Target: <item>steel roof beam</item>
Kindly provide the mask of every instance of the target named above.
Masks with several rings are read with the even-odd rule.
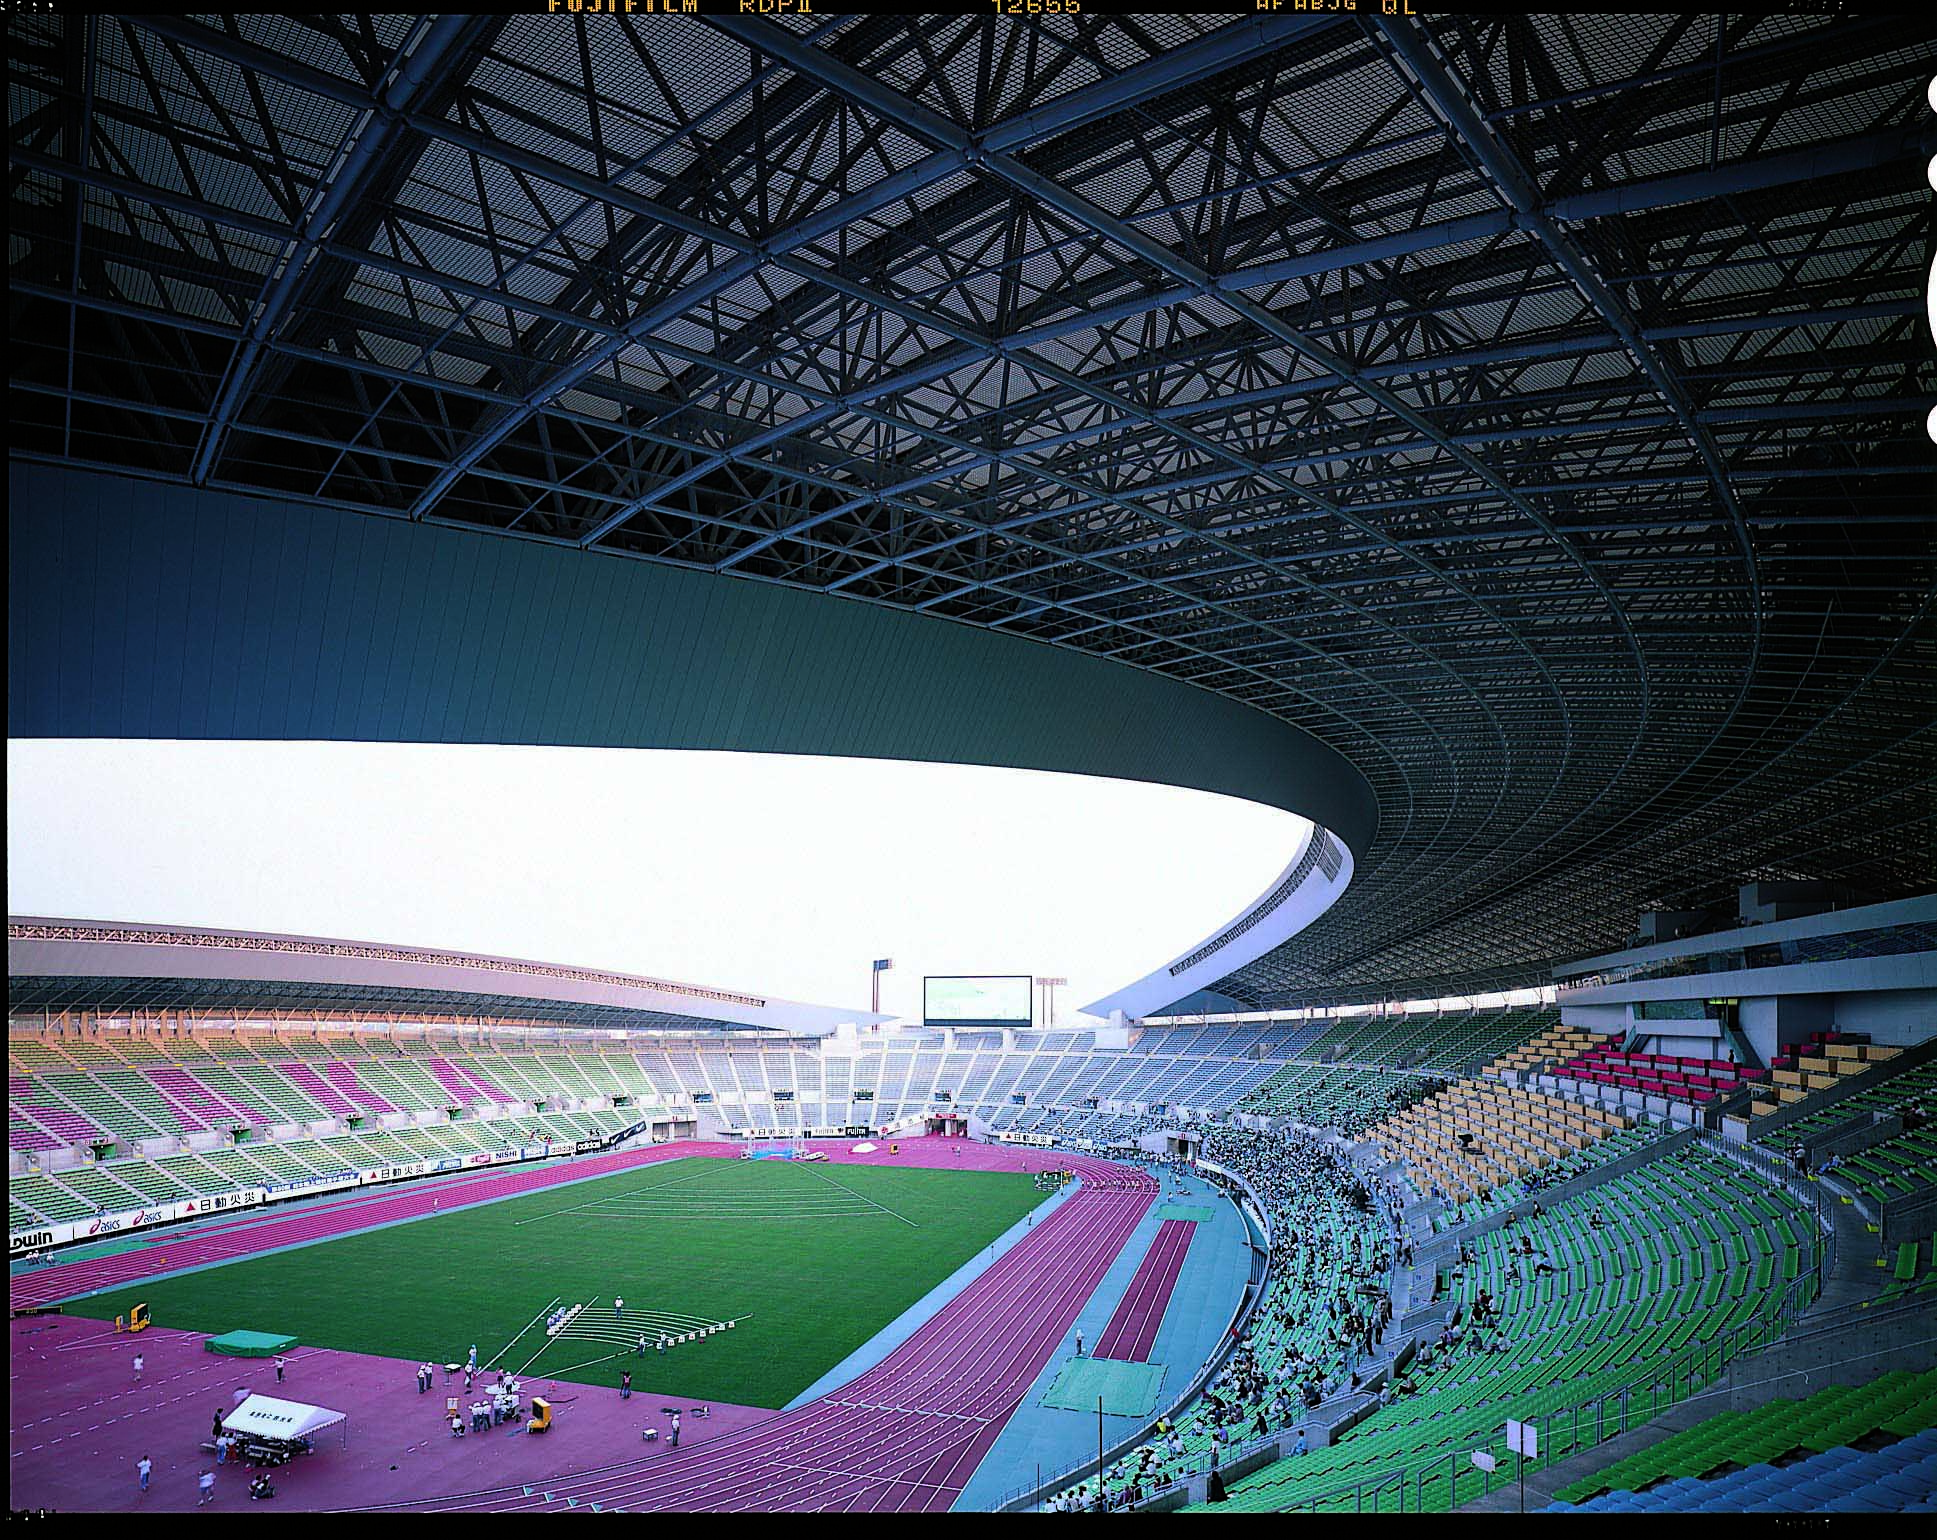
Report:
[[[399,128],[401,119],[447,59],[458,56],[482,24],[477,17],[445,14],[418,33],[413,46],[340,151],[333,170],[316,184],[302,219],[277,256],[211,412],[192,463],[190,478],[195,485],[205,484],[231,426],[249,396],[265,340],[283,325],[311,256],[340,217],[362,196],[367,180]]]
[[[420,519],[460,477],[552,400],[636,342],[699,304],[722,293],[776,259],[921,192],[962,170],[979,151],[973,141],[944,149],[862,191],[801,218],[775,239],[746,243],[723,231],[702,227],[703,238],[743,248],[742,254],[693,284],[679,289],[626,324],[624,341],[607,341],[559,370],[475,437],[413,504],[410,516]],[[1112,79],[1068,94],[1026,116],[1026,122],[997,124],[985,136],[1015,147],[1120,108],[1126,91],[1139,95],[1173,89],[1274,48],[1319,21],[1315,19],[1267,16],[1229,25],[1194,45],[1157,58],[1129,73],[1135,80]],[[588,546],[625,520],[615,516],[584,542]]]

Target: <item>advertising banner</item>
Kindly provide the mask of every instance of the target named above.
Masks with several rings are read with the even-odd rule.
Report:
[[[49,1224],[39,1227],[10,1231],[9,1242],[9,1258],[15,1258],[65,1242],[71,1238],[73,1224]]]
[[[430,1169],[430,1163],[425,1161],[397,1163],[361,1171],[358,1177],[359,1182],[365,1185],[423,1175]]]
[[[264,1189],[256,1188],[187,1199],[175,1205],[173,1218],[189,1218],[255,1206],[263,1202],[265,1194]]]

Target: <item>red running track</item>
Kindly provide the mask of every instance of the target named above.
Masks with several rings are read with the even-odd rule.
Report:
[[[446,1208],[509,1196],[544,1187],[682,1157],[738,1155],[738,1147],[716,1142],[686,1141],[602,1155],[562,1164],[509,1170],[484,1168],[473,1180],[440,1182],[421,1190],[385,1188],[383,1195],[332,1202],[279,1217],[238,1218],[169,1238],[167,1232],[134,1232],[155,1237],[154,1243],[136,1251],[52,1266],[16,1275],[10,1279],[10,1305],[14,1309],[57,1301],[196,1266],[232,1260],[281,1247],[334,1237],[392,1222],[419,1218]]]
[[[1158,1188],[1145,1174],[1098,1160],[1058,1156],[1081,1180],[1080,1189],[879,1365],[821,1399],[694,1450],[688,1459],[632,1463],[554,1480],[526,1495],[520,1486],[429,1498],[403,1506],[444,1510],[498,1511],[576,1506],[638,1511],[943,1511],[952,1504],[1150,1206]]]
[[[1128,1289],[1093,1351],[1096,1358],[1134,1362],[1146,1362],[1197,1226],[1192,1220],[1163,1220]]]

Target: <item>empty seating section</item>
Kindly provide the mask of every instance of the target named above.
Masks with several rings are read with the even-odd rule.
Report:
[[[1835,1171],[1835,1179],[1869,1200],[1871,1206],[1937,1186],[1937,1132],[1928,1126],[1897,1135],[1842,1158]]]
[[[375,1086],[398,1106],[414,1110],[435,1110],[447,1107],[449,1098],[441,1084],[420,1061],[401,1055],[394,1059],[358,1064],[359,1075],[365,1084]]]
[[[1266,1467],[1229,1485],[1233,1509],[1274,1510],[1307,1506],[1394,1512],[1397,1486],[1360,1490],[1360,1483],[1406,1475],[1406,1503],[1440,1511],[1480,1494],[1483,1477],[1465,1460],[1469,1450],[1486,1449],[1505,1459],[1503,1424],[1509,1418],[1542,1417],[1543,1457],[1557,1459],[1594,1441],[1594,1421],[1556,1415],[1633,1384],[1651,1384],[1676,1364],[1685,1378],[1698,1355],[1686,1350],[1715,1342],[1733,1327],[1774,1318],[1787,1281],[1810,1274],[1815,1264],[1813,1221],[1784,1191],[1767,1187],[1727,1159],[1686,1146],[1524,1221],[1470,1240],[1474,1262],[1441,1270],[1451,1326],[1427,1342],[1400,1382],[1398,1398],[1346,1432],[1335,1445]],[[1483,1290],[1499,1305],[1498,1325],[1474,1325],[1471,1305]],[[1721,1367],[1717,1353],[1702,1360],[1711,1374]]]
[[[198,1065],[191,1073],[191,1078],[241,1117],[251,1126],[264,1126],[284,1120],[254,1088],[240,1079],[235,1070],[226,1064]]]
[[[270,1065],[255,1063],[237,1063],[232,1067],[234,1075],[252,1092],[259,1103],[268,1107],[277,1123],[312,1121],[329,1115],[317,1102]]]
[[[1602,1040],[1600,1045],[1553,1066],[1554,1075],[1690,1102],[1703,1103],[1733,1097],[1750,1085],[1766,1078],[1770,1072],[1754,1066],[1740,1066],[1726,1059],[1625,1052],[1614,1040]]]
[[[328,1082],[345,1100],[369,1112],[380,1114],[398,1110],[390,1100],[368,1086],[354,1064],[332,1059],[323,1066],[324,1074]]]
[[[1339,1061],[1459,1072],[1479,1058],[1494,1055],[1558,1022],[1558,1012],[1550,1008],[1517,1008],[1463,1012],[1423,1012],[1343,1018],[1311,1046],[1305,1056],[1325,1062]]]
[[[213,1195],[232,1190],[237,1184],[230,1178],[192,1153],[161,1158],[155,1165],[196,1194]]]
[[[102,1131],[92,1122],[59,1100],[38,1076],[12,1076],[10,1080],[10,1126],[38,1126],[53,1138],[55,1146],[88,1143],[101,1137]]]
[[[35,1077],[39,1087],[80,1112],[92,1123],[119,1139],[149,1138],[174,1131],[161,1129],[105,1085],[97,1076],[81,1073],[62,1074],[48,1073]]]
[[[57,1139],[36,1124],[23,1120],[21,1105],[16,1101],[10,1105],[9,1150],[34,1151],[65,1148],[66,1141]]]
[[[94,1205],[81,1199],[49,1178],[34,1174],[26,1174],[9,1179],[9,1198],[15,1203],[28,1206],[42,1219],[58,1223],[90,1218],[94,1211]]]
[[[1572,1511],[1575,1504],[1598,1511],[1701,1511],[1710,1501],[1721,1504],[1715,1511],[1742,1510],[1765,1500],[1784,1512],[1825,1507],[1836,1497],[1872,1486],[1850,1445],[1893,1435],[1907,1442],[1887,1445],[1870,1453],[1895,1456],[1878,1463],[1884,1472],[1937,1457],[1937,1370],[1915,1373],[1888,1372],[1866,1385],[1834,1386],[1802,1399],[1778,1399],[1748,1410],[1721,1413],[1558,1491],[1549,1511]],[[1929,1466],[1920,1477],[1923,1500],[1928,1501],[1937,1466]],[[1840,1457],[1825,1461],[1812,1458],[1778,1466],[1803,1451]],[[1884,1508],[1855,1511],[1894,1511],[1905,1504],[1885,1502]],[[1656,1499],[1637,1505],[1635,1497]]]
[[[469,1106],[481,1100],[489,1100],[488,1095],[466,1077],[450,1059],[439,1056],[428,1060],[430,1070],[444,1090],[449,1104],[459,1106]]]
[[[1664,1513],[1857,1513],[1869,1515],[1934,1512],[1932,1497],[1937,1495],[1937,1430],[1927,1429],[1865,1452],[1844,1445],[1785,1465],[1757,1464],[1711,1479],[1684,1478],[1659,1485],[1644,1494],[1617,1490],[1577,1506],[1550,1504],[1546,1512]]]
[[[249,1145],[248,1158],[268,1173],[268,1185],[297,1184],[316,1180],[319,1174],[295,1153],[308,1140],[288,1143],[267,1142]]]
[[[1662,1137],[1665,1126],[1643,1120],[1608,1134],[1578,1150],[1563,1155],[1530,1177],[1506,1181],[1497,1187],[1449,1202],[1442,1212],[1433,1216],[1432,1222],[1435,1232],[1474,1222],[1504,1210],[1555,1185],[1641,1151]]]
[[[1819,1110],[1806,1110],[1766,1135],[1766,1141],[1784,1149],[1798,1142],[1807,1145],[1816,1138],[1847,1125],[1858,1128],[1866,1117],[1891,1113],[1907,1103],[1928,1102],[1937,1092],[1937,1062],[1917,1065],[1902,1073],[1865,1080],[1859,1090]]]
[[[29,1037],[9,1037],[10,1075],[46,1069],[62,1070],[72,1068],[72,1063],[51,1044],[41,1039]]]
[[[1901,1050],[1871,1043],[1866,1035],[1826,1030],[1812,1033],[1807,1039],[1783,1043],[1779,1054],[1771,1059],[1766,1082],[1756,1084],[1750,1110],[1752,1117],[1770,1116],[1785,1108],[1808,1102],[1817,1093],[1836,1089],[1841,1082],[1896,1057]]]
[[[172,1202],[184,1200],[195,1195],[190,1189],[154,1162],[143,1160],[117,1161],[108,1169],[117,1180],[155,1202]]]
[[[1390,1114],[1407,1095],[1424,1084],[1418,1077],[1391,1071],[1321,1066],[1291,1065],[1280,1069],[1239,1104],[1243,1111],[1272,1115],[1290,1115],[1313,1125],[1334,1127],[1348,1134],[1357,1134]]]
[[[1405,1161],[1418,1191],[1460,1203],[1538,1171],[1634,1123],[1630,1118],[1593,1110],[1561,1098],[1481,1080],[1463,1080],[1371,1127],[1366,1134],[1389,1158]]]
[[[308,1064],[297,1062],[285,1062],[279,1066],[286,1077],[327,1114],[334,1116],[347,1116],[360,1112],[359,1106],[343,1095],[339,1089],[329,1083]]]
[[[1555,1025],[1547,1028],[1485,1066],[1481,1073],[1497,1079],[1504,1071],[1527,1072],[1552,1068],[1554,1064],[1575,1058],[1602,1045],[1619,1042],[1619,1037],[1603,1037],[1581,1029]]]
[[[200,1158],[210,1167],[228,1177],[235,1188],[249,1188],[264,1187],[285,1179],[278,1176],[268,1165],[257,1162],[249,1152],[264,1149],[265,1145],[251,1144],[248,1149],[220,1149],[202,1152]]]
[[[146,1202],[143,1194],[97,1166],[83,1166],[56,1173],[55,1179],[94,1209],[105,1213],[141,1207]]]
[[[62,1046],[64,1052],[73,1065],[86,1070],[106,1069],[122,1067],[126,1061],[108,1045],[103,1038],[76,1038],[64,1042]]]

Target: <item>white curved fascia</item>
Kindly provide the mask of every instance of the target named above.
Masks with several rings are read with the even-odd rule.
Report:
[[[1340,838],[1314,823],[1295,855],[1270,886],[1227,925],[1147,975],[1080,1009],[1086,1014],[1106,1018],[1116,1011],[1134,1019],[1156,1012],[1258,959],[1310,925],[1333,905],[1349,884],[1354,868],[1352,852]]]

